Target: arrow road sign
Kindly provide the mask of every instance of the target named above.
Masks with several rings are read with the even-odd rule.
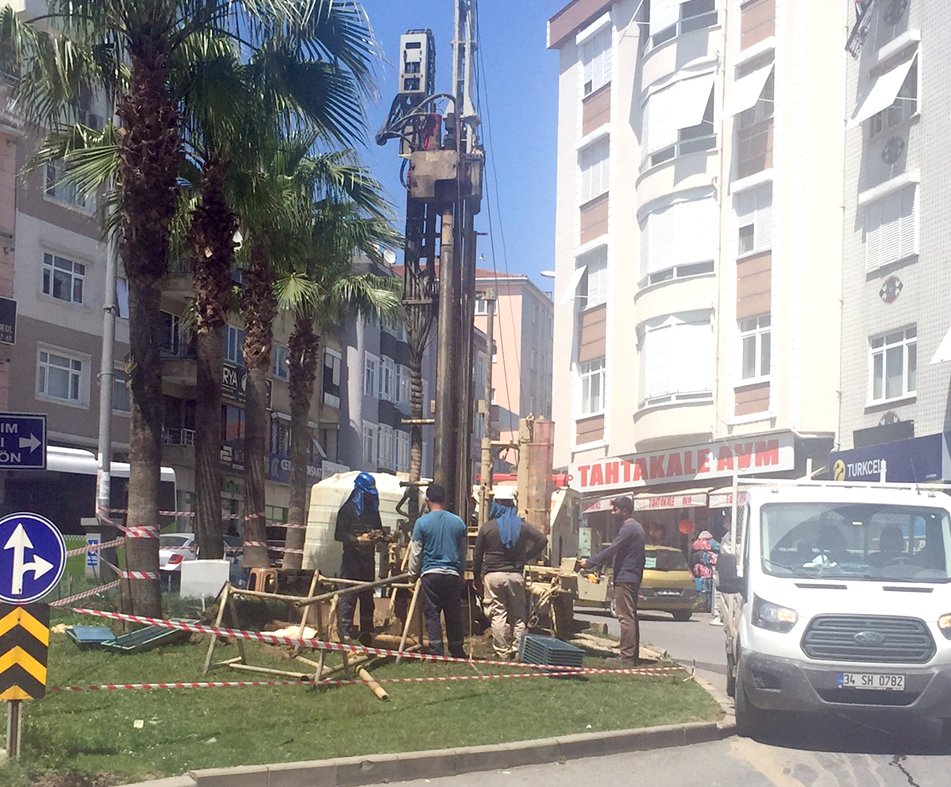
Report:
[[[49,639],[49,605],[42,603],[23,605],[0,604],[0,701],[39,699],[44,696],[47,679],[47,662]]]
[[[17,513],[0,518],[0,600],[16,604],[23,604],[38,600],[48,594],[58,582],[65,568],[66,552],[64,539],[54,524],[43,517],[30,513]]]
[[[46,416],[41,414],[9,413],[0,413],[0,469],[46,469]]]

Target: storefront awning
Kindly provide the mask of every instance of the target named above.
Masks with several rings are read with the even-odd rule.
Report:
[[[600,499],[586,506],[583,510],[584,514],[610,511],[612,507],[612,501],[616,496],[609,497]]]
[[[732,487],[726,487],[713,490],[708,494],[708,508],[725,508],[732,507],[733,503],[734,491]],[[740,490],[738,495],[737,506],[746,504],[746,491]]]
[[[732,98],[730,106],[730,115],[736,115],[755,106],[761,95],[775,65],[771,63],[747,74],[734,82],[732,89]]]
[[[917,53],[903,62],[871,79],[866,90],[847,125],[848,129],[857,126],[880,111],[894,103],[903,84],[917,56]]]
[[[666,493],[642,493],[637,495],[633,498],[635,511],[660,510],[706,507],[708,488],[698,488]]]

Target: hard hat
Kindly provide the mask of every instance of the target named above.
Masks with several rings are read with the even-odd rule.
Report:
[[[493,495],[493,499],[497,501],[511,501],[515,502],[517,499],[517,491],[510,487],[500,487],[495,489]]]

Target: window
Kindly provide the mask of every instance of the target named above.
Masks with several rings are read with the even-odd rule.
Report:
[[[129,385],[129,378],[124,369],[118,368],[114,370],[113,381],[113,390],[112,407],[115,412],[126,413],[131,412],[131,399]]]
[[[582,299],[581,304],[582,309],[592,308],[607,302],[608,290],[607,247],[603,246],[579,258],[579,266],[585,266],[585,271],[579,283],[577,291],[578,297]]]
[[[477,297],[475,301],[475,307],[474,307],[476,315],[488,315],[488,304],[486,299],[479,297]]]
[[[718,213],[715,197],[704,195],[660,206],[648,213],[641,225],[641,287],[667,280],[712,272],[718,244]]]
[[[654,0],[651,5],[650,44],[653,48],[681,34],[714,26],[717,22],[717,13],[714,0],[688,0],[684,3],[679,0]],[[679,5],[679,20],[677,15]],[[667,24],[668,19],[673,24]]]
[[[37,391],[42,396],[75,404],[84,404],[86,397],[85,387],[86,383],[85,359],[62,351],[45,350],[41,348],[38,352],[38,368]]]
[[[609,24],[591,38],[582,44],[581,58],[583,65],[583,95],[587,96],[611,81],[612,57],[612,28]]]
[[[288,456],[290,449],[290,422],[281,417],[275,417],[271,419],[270,436],[270,452]]]
[[[759,96],[753,105],[737,114],[735,123],[736,149],[734,156],[736,177],[743,178],[763,171],[772,167],[773,123],[774,105],[774,70],[772,70]]]
[[[383,357],[380,359],[379,374],[379,397],[381,400],[394,401],[396,396],[396,366],[394,360],[388,357]]]
[[[874,403],[915,394],[916,390],[917,346],[917,334],[916,327],[910,327],[903,330],[872,338],[870,342],[871,366],[871,399]]]
[[[736,126],[739,131],[748,130],[763,122],[772,118],[774,114],[774,77],[775,71],[771,71],[755,104],[751,107],[740,112],[736,116]]]
[[[239,443],[244,440],[245,432],[245,417],[243,409],[232,405],[222,405],[222,417],[221,421],[222,429],[222,441],[226,443]]]
[[[378,466],[388,469],[392,469],[394,462],[394,431],[391,425],[381,424],[379,428],[378,451],[379,449],[378,462]]]
[[[410,436],[408,432],[400,430],[395,431],[396,445],[396,470],[399,472],[408,472],[410,464]]]
[[[365,356],[364,395],[376,398],[379,394],[378,389],[378,376],[379,358],[371,353],[367,352]]]
[[[50,253],[45,253],[43,267],[43,293],[57,299],[76,304],[82,304],[85,278],[85,265],[73,261]]]
[[[289,380],[290,373],[289,360],[289,348],[285,345],[275,343],[273,346],[273,373],[275,378],[286,381]]]
[[[378,459],[377,451],[378,439],[378,425],[364,422],[363,427],[363,447],[364,461],[365,465],[375,467]]]
[[[677,156],[714,149],[717,143],[717,139],[714,124],[714,110],[713,95],[712,90],[705,105],[701,122],[695,125],[677,129],[677,143],[650,155],[650,167]]]
[[[161,311],[162,329],[162,336],[160,349],[163,354],[178,357],[181,355],[185,345],[182,337],[180,317],[171,313]]]
[[[745,382],[769,377],[771,365],[771,323],[770,314],[739,321],[742,360],[741,379]]]
[[[340,353],[330,348],[325,348],[323,363],[323,398],[324,404],[336,408],[340,408],[340,393],[341,363],[342,357]]]
[[[388,315],[383,316],[381,326],[384,331],[399,340],[405,340],[405,325],[402,318],[402,314],[394,316]]]
[[[129,319],[129,289],[127,279],[119,277],[116,281],[116,298],[117,312],[116,317],[124,319]]]
[[[738,257],[770,250],[772,245],[772,183],[766,183],[756,188],[740,192],[736,197],[736,208],[738,220]]]
[[[657,318],[646,323],[641,330],[641,362],[642,366],[640,403],[642,407],[666,402],[710,398],[713,384],[713,338],[709,312],[687,312]]]
[[[243,354],[244,334],[244,330],[228,325],[225,330],[224,343],[224,360],[237,365],[243,365]]]
[[[579,365],[579,373],[581,384],[581,416],[584,417],[603,413],[605,408],[605,360],[602,358],[597,360]]]
[[[870,272],[885,265],[910,257],[917,253],[917,217],[916,184],[911,184],[865,206],[865,229],[864,234],[866,270]]]
[[[63,202],[75,207],[86,208],[86,200],[78,191],[75,185],[62,182],[66,172],[66,164],[61,158],[46,163],[46,182],[45,189],[46,195],[58,201]]]
[[[410,369],[403,365],[396,366],[396,401],[400,404],[409,404],[410,400]]]
[[[608,138],[603,138],[583,148],[579,154],[579,163],[581,172],[580,191],[580,203],[584,204],[607,192],[609,188],[610,162],[610,144]]]

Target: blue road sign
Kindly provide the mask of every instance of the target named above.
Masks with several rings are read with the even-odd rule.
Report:
[[[53,523],[41,516],[30,513],[17,513],[8,515],[0,519],[0,600],[15,604],[24,604],[36,601],[47,595],[56,585],[63,573],[66,561],[66,547],[62,534]]]
[[[37,469],[42,470],[46,468],[46,416],[37,414],[11,413],[0,413],[0,469]]]

